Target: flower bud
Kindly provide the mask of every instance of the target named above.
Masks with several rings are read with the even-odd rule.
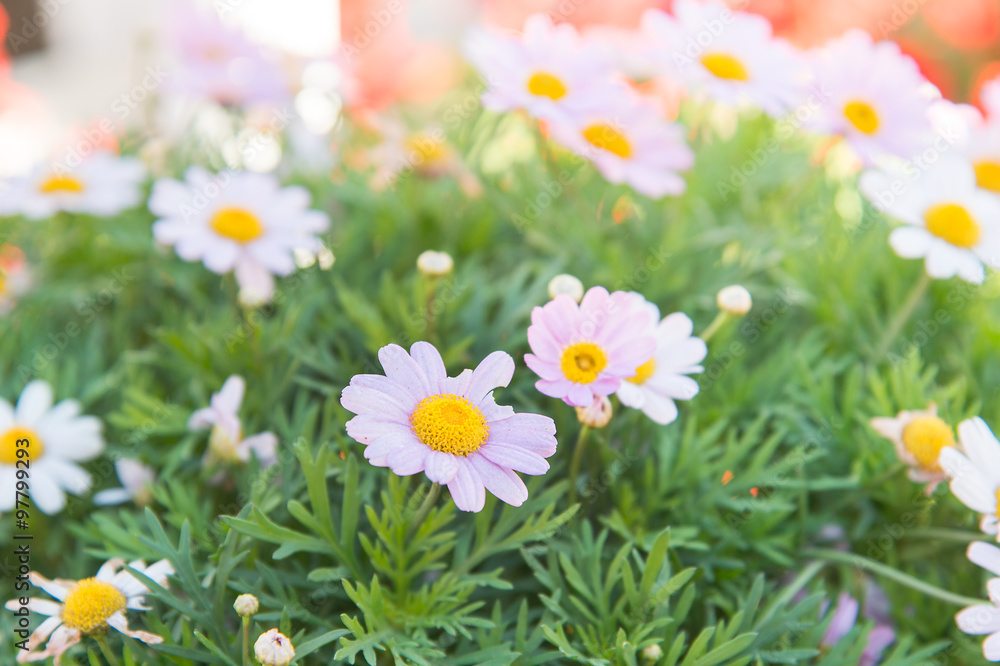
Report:
[[[720,309],[728,314],[735,316],[744,316],[752,308],[752,299],[750,294],[743,286],[737,285],[731,285],[720,290],[717,295],[717,304]]]
[[[255,643],[254,652],[257,659],[263,666],[287,666],[295,656],[294,648],[290,640],[276,629],[272,628],[260,636]]]
[[[242,594],[237,597],[233,606],[237,613],[242,617],[248,617],[253,615],[259,610],[259,603],[256,597],[250,594]]]
[[[558,274],[548,284],[548,291],[550,298],[555,299],[558,295],[565,294],[571,297],[578,303],[582,300],[584,293],[584,288],[582,282],[574,276],[569,274]]]
[[[642,656],[645,661],[649,663],[654,663],[660,659],[663,655],[663,651],[659,644],[656,644],[645,647],[642,651]]]
[[[612,406],[608,396],[597,396],[592,404],[587,407],[576,407],[577,416],[581,423],[592,428],[602,428],[606,426],[612,417]]]
[[[428,250],[420,254],[417,260],[417,267],[423,274],[432,277],[437,277],[449,274],[453,268],[453,259],[448,253]]]

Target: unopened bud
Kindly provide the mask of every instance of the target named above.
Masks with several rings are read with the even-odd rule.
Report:
[[[728,314],[735,316],[744,316],[752,308],[752,299],[750,294],[743,286],[737,285],[731,285],[720,290],[717,295],[717,304],[720,309]]]
[[[233,606],[237,613],[242,617],[248,617],[253,615],[259,610],[259,603],[256,597],[250,594],[242,594],[237,597]]]
[[[295,656],[294,648],[290,640],[276,629],[272,628],[260,636],[255,643],[254,650],[256,658],[265,666],[287,666]]]
[[[576,407],[577,416],[581,423],[592,428],[602,428],[606,426],[612,417],[612,406],[608,396],[597,396],[592,404],[587,407]]]
[[[453,259],[448,253],[428,250],[420,254],[417,260],[417,268],[425,275],[433,277],[437,277],[449,274],[453,268]]]
[[[657,643],[646,647],[642,651],[642,656],[647,663],[654,663],[660,659],[663,655],[663,650]]]
[[[578,303],[582,300],[584,293],[584,288],[582,282],[574,276],[569,274],[558,274],[548,284],[548,291],[550,298],[555,299],[558,295],[565,294],[572,298]]]

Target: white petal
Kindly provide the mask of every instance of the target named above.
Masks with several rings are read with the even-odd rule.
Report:
[[[964,633],[975,635],[989,634],[1000,631],[1000,608],[992,604],[982,604],[968,607],[957,613],[955,619],[958,626]]]
[[[970,544],[967,550],[968,559],[972,562],[998,576],[1000,576],[1000,547],[995,546],[985,542],[978,541]]]
[[[27,426],[33,426],[53,404],[53,392],[49,384],[41,380],[34,380],[25,387],[20,396],[15,409],[15,419],[17,423]]]

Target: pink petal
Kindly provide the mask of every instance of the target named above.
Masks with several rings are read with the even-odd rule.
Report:
[[[423,447],[424,452],[428,450],[416,437],[410,430],[399,429],[385,434],[379,437],[365,448],[364,457],[374,465],[382,467],[388,466],[387,460],[388,455],[399,448]]]
[[[485,502],[485,486],[477,471],[465,458],[458,462],[458,467],[454,478],[447,484],[448,488],[457,507],[463,511],[479,512],[483,509]]]
[[[523,359],[528,367],[543,379],[551,381],[562,379],[564,378],[564,374],[560,366],[556,363],[544,360],[539,357],[532,354],[526,354]]]
[[[447,372],[440,354],[432,344],[423,341],[413,342],[410,351],[410,355],[420,367],[428,381],[430,393],[434,393],[440,390],[440,382],[447,377]]]
[[[569,404],[573,406],[585,407],[591,405],[594,399],[594,395],[589,385],[573,383],[564,399]]]
[[[489,422],[489,430],[488,443],[502,445],[520,447],[534,452],[545,457],[552,455],[556,450],[555,425],[552,419],[545,416],[533,414],[517,414],[506,419]]]
[[[379,414],[368,413],[356,416],[346,423],[346,430],[349,436],[362,444],[369,444],[382,435],[401,430],[409,430],[409,426],[390,420]]]
[[[386,457],[387,466],[396,474],[400,476],[406,476],[418,473],[424,470],[424,463],[429,451],[428,447],[421,445],[412,445],[408,446],[401,446],[393,449]]]
[[[513,359],[506,352],[496,351],[487,356],[477,367],[473,372],[469,385],[466,390],[465,397],[475,403],[480,402],[485,396],[498,387],[504,387],[508,385],[512,377],[515,367]]]
[[[469,456],[468,461],[478,472],[486,489],[502,501],[513,506],[520,506],[528,497],[528,491],[522,480],[512,471],[496,465],[477,453]]]
[[[459,465],[455,455],[439,451],[432,450],[426,457],[424,461],[424,470],[427,478],[436,483],[447,484],[452,480],[457,472]]]
[[[381,348],[378,353],[378,357],[387,377],[393,380],[410,393],[418,401],[433,393],[423,371],[420,367],[403,348],[395,344],[390,344]]]
[[[535,383],[536,389],[543,394],[555,398],[564,399],[568,394],[574,385],[573,383],[566,379],[552,380],[546,380],[542,379]]]
[[[479,448],[477,452],[495,464],[517,471],[532,475],[541,475],[548,471],[549,465],[546,460],[533,451],[515,446],[510,446],[488,442]]]

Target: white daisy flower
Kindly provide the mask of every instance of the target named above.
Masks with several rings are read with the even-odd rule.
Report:
[[[0,215],[21,215],[33,219],[49,218],[61,211],[99,216],[113,216],[140,203],[142,183],[145,177],[145,170],[141,162],[133,158],[120,157],[98,151],[73,169],[55,168],[50,165],[40,165],[27,175],[13,178],[0,187]]]
[[[120,458],[115,461],[115,467],[117,475],[122,484],[121,488],[106,489],[95,494],[92,501],[97,505],[109,505],[132,501],[141,506],[149,504],[152,499],[151,487],[155,479],[155,473],[153,469],[137,460],[129,458]]]
[[[938,100],[931,106],[931,119],[936,133],[949,138],[949,142],[953,144],[955,153],[970,163],[974,170],[978,187],[994,194],[1000,194],[1000,118],[994,112],[985,117],[976,107],[965,104],[957,104],[947,100]]]
[[[0,398],[0,486],[9,492],[0,493],[0,512],[10,511],[15,505],[19,469],[28,471],[28,492],[32,501],[39,510],[50,515],[60,512],[66,504],[66,491],[77,496],[87,492],[91,483],[91,476],[77,464],[95,458],[104,448],[100,421],[94,416],[80,416],[80,404],[73,400],[65,400],[53,406],[53,389],[44,381],[36,380],[29,383],[22,392],[15,407]],[[28,450],[27,456],[17,454],[21,450]],[[17,444],[25,440],[30,443],[26,446]]]
[[[658,308],[637,294],[641,307],[648,308],[653,315],[652,321],[657,322],[653,330],[657,345],[654,355],[636,368],[634,376],[622,382],[616,393],[623,405],[641,410],[656,423],[663,425],[670,423],[678,417],[678,410],[674,400],[691,400],[699,391],[698,382],[685,375],[704,371],[699,363],[707,356],[707,346],[703,340],[693,335],[693,323],[688,316],[680,312],[671,314],[660,321]]]
[[[920,152],[929,142],[931,134],[927,112],[933,96],[927,92],[933,87],[922,77],[915,61],[902,53],[898,45],[892,41],[873,42],[868,33],[854,28],[828,44],[814,56],[814,82],[827,98],[803,123],[804,127],[823,134],[843,136],[865,163],[871,164],[884,154],[907,158]]]
[[[521,39],[484,30],[473,31],[466,43],[466,53],[490,87],[482,96],[483,106],[489,110],[503,112],[523,109],[533,117],[549,120],[565,120],[581,107],[599,101],[613,90],[611,86],[614,64],[597,44],[582,40],[575,27],[567,23],[554,24],[547,14],[539,13],[527,17]]]
[[[781,115],[791,107],[799,96],[804,69],[796,50],[784,40],[774,37],[768,20],[759,15],[735,11],[720,1],[697,2],[693,0],[674,0],[673,16],[659,9],[648,9],[642,18],[642,30],[655,46],[653,54],[663,75],[683,82],[694,94],[701,94],[727,105],[747,103],[757,106],[773,116]]]
[[[913,481],[919,483],[928,483],[928,495],[936,487],[937,483],[947,478],[938,461],[941,451],[947,447],[955,447],[955,440],[951,426],[937,416],[937,406],[931,402],[925,410],[900,411],[896,417],[878,417],[871,419],[870,426],[882,436],[893,442],[898,458],[908,466],[907,476]]]
[[[58,579],[50,580],[32,571],[28,576],[31,584],[42,589],[61,603],[31,597],[28,605],[29,611],[49,617],[29,636],[28,651],[18,651],[17,663],[38,661],[52,657],[56,666],[60,665],[62,656],[68,649],[80,641],[83,635],[101,634],[110,627],[128,636],[150,644],[162,643],[162,637],[147,632],[130,630],[126,616],[126,610],[151,610],[144,603],[144,597],[150,590],[129,572],[123,569],[124,560],[115,557],[102,565],[94,577],[76,581]],[[168,560],[160,560],[147,568],[142,559],[129,563],[129,567],[144,574],[162,586],[174,571]],[[15,610],[21,607],[18,599],[5,603],[7,610]],[[38,646],[49,638],[45,650],[37,651]]]
[[[993,662],[1000,661],[1000,578],[993,578],[987,582],[987,588],[991,602],[968,607],[956,614],[955,619],[957,626],[965,633],[972,635],[989,635],[982,645],[984,657]],[[968,546],[967,555],[970,561],[988,570],[996,576],[1000,576],[1000,548],[984,542],[973,542]]]
[[[552,137],[576,153],[591,160],[605,178],[615,184],[626,183],[639,192],[653,198],[682,193],[686,187],[685,180],[677,173],[692,167],[695,156],[688,146],[681,126],[664,120],[655,108],[631,97],[628,90],[622,87],[619,93],[606,99],[603,104],[579,112],[571,120],[551,123]]]
[[[432,126],[413,132],[403,122],[386,115],[378,120],[375,127],[381,135],[381,141],[368,152],[368,160],[375,169],[368,184],[378,192],[393,187],[400,181],[412,174],[422,178],[434,179],[446,176],[454,178],[467,196],[475,197],[482,193],[482,186],[478,179],[466,166],[458,153],[448,141],[442,128]]]
[[[282,187],[273,175],[234,171],[215,175],[196,165],[187,170],[184,181],[163,178],[155,183],[149,202],[149,209],[160,218],[153,224],[153,233],[158,242],[174,246],[178,255],[187,261],[202,261],[209,270],[222,275],[233,271],[242,290],[241,297],[249,301],[269,301],[274,294],[274,275],[287,276],[296,269],[292,251],[300,248],[316,253],[323,247],[316,235],[328,229],[329,219],[325,213],[309,209],[310,195],[305,188],[297,186]]]
[[[212,395],[209,407],[198,410],[191,415],[187,425],[190,430],[211,429],[208,449],[205,455],[205,463],[218,462],[248,462],[252,451],[264,468],[273,464],[277,461],[275,450],[278,440],[272,432],[263,432],[244,439],[238,412],[245,392],[245,381],[237,374],[228,378],[220,391]]]
[[[867,171],[860,180],[860,189],[878,209],[905,223],[890,234],[889,241],[895,252],[902,258],[924,258],[927,274],[936,279],[945,279],[957,275],[967,282],[981,284],[985,277],[984,264],[1000,269],[1000,198],[977,187],[975,174],[972,167],[965,161],[941,157],[936,166],[924,173],[918,185],[893,191],[894,180],[889,174],[879,171]]]
[[[968,507],[982,515],[980,526],[985,534],[998,535],[998,506],[1000,502],[1000,444],[986,423],[981,418],[977,417],[962,422],[958,427],[959,440],[964,453],[952,447],[946,447],[941,450],[938,463],[950,478],[950,488],[953,494]]]

